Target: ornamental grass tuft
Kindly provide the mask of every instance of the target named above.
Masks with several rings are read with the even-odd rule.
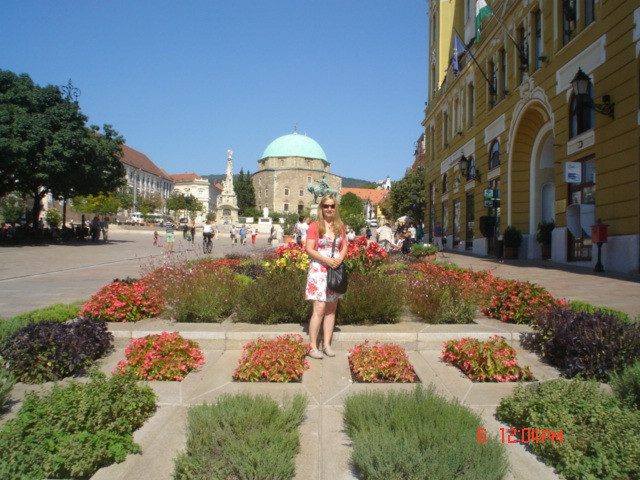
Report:
[[[302,335],[292,334],[278,337],[273,340],[259,339],[254,342],[250,342],[243,347],[243,356],[239,361],[239,365],[233,375],[234,380],[249,382],[301,382],[303,371],[309,369],[309,365],[305,357],[310,346],[303,343]]]
[[[344,297],[338,304],[337,320],[339,324],[362,324],[369,325],[387,323],[397,323],[402,312],[403,306],[402,302],[398,301],[401,291],[400,280],[395,276],[380,272],[371,272],[367,274],[358,272],[354,272],[349,275],[349,287]]]
[[[224,395],[214,404],[206,404],[190,408],[188,412],[186,450],[180,454],[176,460],[173,478],[177,480],[191,480],[232,479],[289,480],[295,477],[295,457],[299,450],[300,440],[299,426],[303,419],[307,403],[305,397],[298,395],[281,407],[273,400],[266,396],[243,395]]]
[[[348,360],[352,375],[355,381],[359,382],[376,383],[390,382],[407,383],[413,383],[419,381],[413,367],[410,363],[405,349],[398,345],[376,342],[372,345],[366,341],[350,350]]]
[[[504,478],[508,467],[505,449],[494,436],[489,436],[486,443],[478,443],[478,431],[482,426],[479,416],[455,401],[449,401],[437,394],[431,384],[427,389],[420,386],[410,392],[369,392],[350,396],[345,400],[344,418],[346,431],[353,443],[352,459],[361,480],[422,480],[427,479],[450,480],[498,480]]]
[[[262,324],[295,323],[302,323],[308,321],[311,313],[311,303],[304,300],[307,275],[305,271],[295,268],[291,268],[287,270],[275,270],[269,275],[258,278],[244,288],[237,304],[236,317],[238,321],[243,322]]]
[[[149,335],[132,341],[125,351],[126,360],[119,362],[113,373],[118,373],[122,375],[130,374],[141,380],[155,380],[182,381],[188,373],[196,369],[204,363],[204,355],[196,342],[184,338],[176,332],[169,333],[163,332],[156,335]]]

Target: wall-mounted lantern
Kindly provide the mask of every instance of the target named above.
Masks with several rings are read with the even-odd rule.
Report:
[[[599,104],[593,102],[589,93],[591,89],[591,78],[579,68],[571,83],[573,89],[574,95],[581,99],[584,105],[589,107],[598,112],[609,116],[615,119],[614,112],[615,103],[611,101],[610,95],[603,95],[602,98],[603,103]]]

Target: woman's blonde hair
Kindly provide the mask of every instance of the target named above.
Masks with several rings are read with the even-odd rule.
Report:
[[[327,195],[323,196],[318,204],[320,211],[317,218],[318,228],[319,237],[323,237],[326,232],[326,225],[324,219],[323,206],[326,200],[333,200],[335,206],[335,210],[333,224],[333,229],[334,237],[340,236],[342,232],[344,226],[339,213],[339,207],[337,199],[332,193]]]

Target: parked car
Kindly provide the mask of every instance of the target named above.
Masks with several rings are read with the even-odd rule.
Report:
[[[379,225],[378,221],[374,219],[375,220],[369,220],[367,221],[370,227],[375,228],[379,227]]]
[[[184,218],[184,217],[179,219],[179,223],[184,224],[189,223],[189,222],[188,218]]]

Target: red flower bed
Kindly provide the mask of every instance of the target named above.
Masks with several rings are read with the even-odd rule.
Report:
[[[105,286],[86,303],[80,312],[80,316],[106,321],[117,322],[134,322],[144,318],[153,317],[159,315],[163,309],[164,303],[156,288],[148,280],[137,280],[139,281],[127,282],[117,281]]]
[[[486,382],[504,382],[522,380],[533,380],[533,376],[528,367],[521,368],[517,364],[515,350],[507,344],[504,337],[496,335],[489,340],[484,342],[474,338],[464,338],[460,340],[452,340],[445,342],[441,358],[448,363],[459,368],[473,381]]]
[[[140,379],[147,380],[166,380],[181,381],[190,372],[204,363],[204,356],[197,343],[191,340],[185,339],[176,332],[169,333],[163,332],[158,335],[149,335],[142,338],[132,340],[130,344],[125,351],[126,360],[119,362],[116,369],[113,373],[125,374],[132,373]]]
[[[537,313],[550,311],[556,307],[568,305],[566,301],[557,299],[541,287],[533,284],[513,281],[494,279],[494,292],[489,301],[489,305],[483,308],[483,313],[489,317],[498,319],[504,322],[523,324],[530,324]]]
[[[243,356],[239,361],[240,365],[233,374],[233,378],[238,381],[255,382],[265,381],[272,382],[296,382],[301,381],[304,370],[308,369],[310,364],[304,359],[310,346],[303,343],[302,335],[285,335],[272,340],[259,339],[255,342],[250,342],[243,347]]]
[[[363,272],[378,268],[387,256],[387,252],[375,242],[368,242],[366,236],[356,238],[353,242],[348,242],[347,255],[344,262],[348,271],[358,271]]]
[[[373,345],[369,345],[369,341],[366,341],[350,350],[349,351],[349,363],[352,375],[356,381],[360,382],[375,383],[392,382],[407,383],[412,383],[417,381],[417,377],[412,366],[409,362],[405,349],[397,345],[389,344],[384,344],[377,342]]]

